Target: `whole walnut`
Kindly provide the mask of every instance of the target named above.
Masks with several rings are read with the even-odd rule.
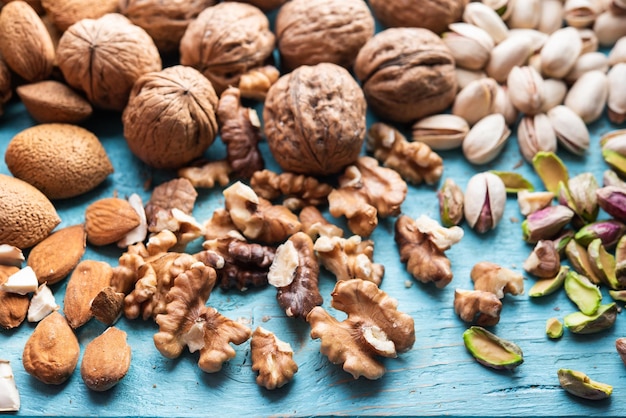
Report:
[[[261,10],[249,4],[234,2],[226,2],[209,7],[199,14],[197,18],[189,24],[181,40],[180,47],[180,64],[194,67],[204,74],[212,83],[219,96],[229,86],[238,86],[241,75],[251,69],[263,65],[271,55],[274,48],[275,37],[269,28],[269,20]]]
[[[143,28],[153,39],[158,49],[165,54],[178,51],[180,41],[189,23],[194,19],[206,8],[214,5],[217,0],[189,0],[182,2],[178,0],[120,0],[121,12],[135,24]]]
[[[470,0],[369,0],[369,3],[376,18],[386,27],[419,27],[428,29],[439,34],[447,30],[449,24],[460,20],[465,6]]]
[[[391,28],[378,33],[366,43],[357,56],[354,69],[357,78],[361,81],[368,105],[381,117],[391,121],[404,123],[414,121],[425,116],[441,112],[451,105],[455,98],[457,87],[455,68],[455,61],[448,48],[438,35],[427,29],[419,28]]]
[[[158,168],[177,168],[200,156],[213,143],[218,131],[216,112],[218,98],[210,82],[198,71],[190,67],[178,65],[158,71],[146,74],[139,78],[132,89],[128,105],[123,113],[124,135],[131,151],[148,165]]]
[[[346,69],[331,63],[323,63],[313,66],[302,66],[280,78],[270,89],[267,95],[263,113],[265,132],[270,150],[276,160],[283,170],[310,175],[326,175],[339,172],[346,166],[356,161],[361,150],[366,130],[366,102],[362,91],[356,82]]]
[[[42,1],[40,0],[25,0],[26,4],[27,3],[40,15],[44,13],[44,10],[42,6]],[[6,4],[17,0],[1,0],[0,3],[0,9]]]
[[[281,58],[281,65],[284,70],[291,70],[301,65],[313,65],[323,62],[330,62],[346,67],[352,67],[359,50],[373,36],[375,27],[374,19],[366,3],[362,0],[291,0],[280,9],[276,18],[276,29],[277,43]]]
[[[114,13],[106,15],[98,19],[84,19],[69,27],[61,37],[57,50],[57,61],[65,79],[72,87],[84,91],[88,99],[94,106],[109,110],[122,111],[126,105],[132,85],[140,76],[149,72],[161,70],[162,64],[159,52],[149,35],[141,28],[133,24],[123,15]]]
[[[109,13],[114,13],[118,11],[119,4],[119,0],[100,0],[96,1],[90,0],[42,0],[41,3],[45,10],[46,14],[58,29],[62,32],[66,30],[75,23],[85,18],[95,19],[103,16]]]
[[[255,6],[264,11],[264,12],[268,12],[277,9],[289,0],[240,0],[241,2],[250,4]]]

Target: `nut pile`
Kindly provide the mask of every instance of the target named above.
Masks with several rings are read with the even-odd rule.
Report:
[[[386,266],[375,261],[373,233],[383,218],[392,219],[398,259],[415,280],[442,288],[453,282],[453,265],[444,252],[463,240],[463,223],[478,235],[498,229],[508,197],[515,193],[523,219],[519,236],[531,246],[523,270],[537,279],[528,294],[538,298],[563,288],[578,311],[546,321],[546,334],[558,339],[565,330],[586,335],[610,328],[617,319],[618,304],[601,300],[604,286],[615,301],[626,302],[626,130],[611,131],[593,150],[587,126],[606,114],[613,125],[626,122],[626,5],[623,0],[468,0],[416,1],[408,13],[402,1],[316,0],[224,2],[194,1],[182,7],[177,0],[100,2],[96,8],[83,0],[9,2],[0,9],[0,114],[15,92],[37,125],[19,132],[10,142],[3,157],[12,176],[0,175],[0,327],[13,330],[26,320],[37,324],[22,353],[23,369],[45,384],[60,385],[78,369],[86,386],[93,391],[108,391],[126,376],[133,352],[117,319],[154,321],[154,347],[166,358],[178,358],[185,348],[198,355],[198,367],[206,373],[217,373],[248,339],[257,383],[270,391],[288,384],[298,370],[293,349],[270,330],[224,316],[208,302],[214,288],[243,290],[271,285],[276,288],[276,302],[287,316],[306,323],[322,354],[355,378],[380,379],[386,371],[381,358],[394,358],[411,349],[416,340],[414,318],[399,310],[398,301],[381,289]],[[511,369],[524,363],[521,348],[483,328],[498,324],[505,294],[523,294],[523,276],[495,263],[480,260],[470,272],[474,290],[455,289],[453,306],[462,321],[472,325],[463,335],[464,344],[477,361],[489,367]],[[172,179],[152,188],[145,204],[139,195],[103,197],[87,204],[82,224],[62,226],[55,206],[60,200],[87,196],[112,178],[115,169],[97,136],[76,124],[105,113],[118,115],[129,151],[151,169],[167,171]],[[481,170],[501,154],[515,131],[522,159],[533,167],[546,189],[539,191],[517,173]],[[576,371],[560,368],[557,379],[566,391],[592,400],[609,397],[613,389]],[[435,186],[441,220],[401,213],[411,187]],[[609,169],[601,180],[586,172],[572,177],[557,153],[580,155],[600,151]],[[458,150],[475,170],[463,191],[452,178],[444,178],[445,160],[439,153]],[[9,363],[0,359],[0,412],[21,407]],[[203,220],[193,216],[199,189],[221,187],[224,205]],[[82,356],[75,331],[94,318],[108,327],[86,346]],[[84,258],[87,251],[100,246],[118,247],[118,265]],[[269,171],[258,143],[264,140],[282,172]],[[319,292],[321,270],[337,277],[332,294]],[[218,138],[225,145],[226,157],[214,158],[211,147]],[[55,284],[67,281],[62,306],[54,298]],[[330,295],[330,307],[345,314],[343,321],[321,306]],[[275,34],[264,11],[277,9]],[[382,120],[367,128],[367,108]],[[178,64],[162,68],[174,51],[180,53]],[[374,35],[375,18],[388,27]],[[251,100],[264,104],[261,116],[252,107]],[[617,339],[616,350],[625,356],[624,341]],[[201,251],[190,250],[201,240]]]

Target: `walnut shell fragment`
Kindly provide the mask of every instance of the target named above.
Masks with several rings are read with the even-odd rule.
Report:
[[[261,327],[257,327],[253,333],[250,344],[252,361],[252,370],[259,373],[256,380],[257,384],[271,390],[282,387],[290,381],[298,370],[298,366],[293,359],[293,350],[289,344],[278,339],[275,334]]]
[[[469,0],[370,0],[369,3],[375,16],[387,27],[419,27],[428,29],[438,34],[445,31],[450,23],[460,21],[465,7]]]
[[[145,74],[137,80],[130,93],[128,104],[123,113],[124,135],[131,151],[146,164],[156,168],[178,168],[201,156],[214,141],[218,130],[216,112],[218,99],[211,83],[199,72],[192,68],[180,65]]]
[[[427,29],[417,28],[391,28],[378,33],[365,44],[357,56],[354,69],[357,78],[361,81],[367,102],[373,111],[384,119],[396,122],[407,123],[443,111],[451,105],[456,95],[457,83],[454,58],[446,45],[439,36]]]
[[[313,65],[324,62],[332,63],[348,68],[352,67],[359,50],[374,33],[374,19],[366,3],[362,0],[293,0],[286,3],[279,11],[276,18],[276,30],[277,44],[281,57],[281,65],[285,70],[290,71],[301,65]]]
[[[361,150],[366,131],[365,118],[366,105],[363,93],[353,77],[343,68],[331,63],[324,63],[313,66],[301,66],[292,72],[281,77],[270,89],[267,95],[263,115],[265,132],[271,153],[284,171],[313,175],[326,175],[336,173],[356,160]]]
[[[162,66],[160,55],[150,36],[141,28],[133,24],[121,14],[111,13],[97,19],[83,19],[68,28],[62,35],[57,48],[57,59],[59,67],[69,85],[84,92],[89,100],[95,107],[122,112],[128,101],[129,95],[134,83],[140,76],[149,72],[161,70]]]
[[[195,0],[185,1],[182,5],[180,0],[121,0],[119,3],[121,12],[135,24],[141,27],[151,36],[159,50],[163,53],[171,53],[177,51],[182,37],[190,22],[194,20],[203,10],[215,4],[216,0]]]
[[[273,51],[275,38],[269,27],[269,21],[262,11],[249,4],[234,2],[225,2],[204,9],[188,26],[180,42],[180,64],[195,67],[210,80],[219,96],[229,86],[237,86],[241,75],[253,68],[261,66],[269,59]]]
[[[320,351],[335,364],[342,364],[345,371],[351,374],[356,379],[362,376],[372,380],[382,377],[386,368],[377,360],[377,356],[395,358],[398,354],[409,350],[415,342],[414,320],[411,316],[397,310],[398,302],[381,290],[372,282],[357,279],[338,282],[333,290],[331,306],[346,313],[348,317],[340,323],[321,307],[315,307],[306,318],[311,326],[311,338],[321,338]]]

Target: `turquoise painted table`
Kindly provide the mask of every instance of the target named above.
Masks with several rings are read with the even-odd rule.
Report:
[[[386,269],[381,288],[399,301],[399,309],[414,317],[417,337],[413,348],[396,359],[385,360],[387,372],[379,381],[355,380],[319,352],[319,341],[310,339],[308,325],[285,316],[277,304],[273,286],[244,292],[215,290],[208,302],[224,315],[245,320],[252,329],[262,326],[292,345],[299,370],[291,384],[271,392],[257,386],[251,364],[249,341],[236,348],[237,355],[216,374],[204,374],[196,365],[198,355],[186,352],[177,360],[167,360],[155,349],[152,338],[158,327],[151,321],[121,319],[116,326],[128,332],[133,360],[128,375],[112,391],[94,394],[84,386],[78,371],[62,386],[45,386],[26,373],[21,362],[23,346],[35,327],[27,322],[14,331],[0,331],[0,357],[11,361],[21,398],[20,416],[58,415],[63,416],[237,416],[382,415],[525,416],[626,416],[626,368],[613,348],[615,339],[626,335],[626,321],[621,314],[613,328],[597,335],[579,336],[566,331],[561,340],[551,341],[545,336],[545,321],[550,317],[562,318],[576,309],[563,292],[532,301],[527,295],[505,297],[500,323],[491,329],[501,337],[514,341],[523,349],[525,362],[514,371],[497,371],[480,366],[466,351],[461,336],[468,327],[453,311],[454,288],[472,289],[469,273],[475,262],[488,260],[518,271],[532,248],[521,240],[521,216],[514,196],[509,196],[502,224],[489,234],[479,235],[464,225],[465,237],[448,252],[454,274],[453,282],[444,290],[418,283],[406,272],[393,239],[393,219],[383,220],[371,236],[375,243],[375,261],[384,264]],[[83,222],[85,206],[101,198],[139,193],[146,202],[151,192],[143,188],[148,181],[155,185],[172,177],[172,173],[152,170],[133,157],[125,144],[119,114],[98,113],[84,125],[100,138],[116,170],[99,188],[76,199],[55,202],[64,227]],[[530,166],[522,160],[513,134],[500,157],[486,166],[471,166],[458,151],[441,153],[445,165],[443,178],[453,178],[463,189],[473,173],[491,169],[519,172],[539,188],[543,187]],[[586,372],[591,378],[615,386],[612,398],[599,402],[585,401],[569,395],[560,388],[556,373],[558,368],[570,368]],[[581,158],[559,150],[572,176],[589,170],[600,180],[605,167],[598,145],[600,135],[619,127],[602,120],[590,126],[593,142],[587,155]],[[436,187],[411,186],[401,211],[414,218],[424,214],[438,219]],[[0,156],[15,133],[35,124],[19,102],[11,102],[0,122]],[[201,222],[209,218],[215,208],[224,206],[220,189],[200,191],[193,215]],[[83,259],[105,260],[115,266],[120,253],[116,247],[88,247]],[[76,332],[82,348],[106,328],[94,319]],[[334,278],[322,269],[320,281],[325,307],[333,311],[329,304]],[[219,140],[205,154],[212,159],[221,158],[225,152]],[[66,282],[52,286],[58,303],[62,304]],[[262,148],[269,168],[278,169],[264,142]],[[529,277],[524,281],[527,290],[535,280]],[[0,173],[9,174],[2,158]],[[604,303],[611,300],[604,288]]]

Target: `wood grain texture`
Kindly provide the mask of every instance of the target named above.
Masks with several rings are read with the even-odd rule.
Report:
[[[399,301],[399,309],[415,318],[417,340],[413,348],[396,359],[385,359],[387,374],[377,381],[356,380],[319,353],[319,342],[310,338],[308,325],[285,316],[276,303],[276,290],[270,287],[246,292],[214,290],[208,303],[230,318],[244,318],[254,330],[259,324],[293,346],[299,369],[291,383],[273,392],[256,386],[248,342],[235,348],[237,355],[216,374],[205,374],[196,366],[198,356],[187,352],[174,361],[163,358],[155,348],[152,337],[158,329],[153,322],[121,319],[116,326],[127,332],[133,358],[128,375],[114,388],[106,393],[93,393],[85,387],[77,370],[67,383],[58,387],[46,386],[28,375],[21,365],[22,348],[35,327],[27,322],[14,331],[0,331],[0,357],[11,361],[23,404],[18,415],[31,416],[53,415],[64,416],[210,416],[410,415],[421,416],[626,416],[626,368],[615,351],[614,340],[626,335],[626,320],[619,315],[614,328],[600,334],[581,336],[566,331],[562,339],[553,342],[544,335],[545,319],[556,315],[559,319],[576,310],[563,291],[534,301],[526,295],[505,297],[501,320],[492,330],[499,336],[516,342],[524,352],[524,363],[513,371],[495,371],[479,365],[465,350],[461,336],[468,326],[453,313],[454,287],[472,289],[469,272],[477,261],[491,261],[518,271],[532,248],[521,240],[521,218],[515,197],[509,196],[503,221],[496,230],[481,236],[464,226],[465,237],[448,252],[455,278],[447,288],[439,289],[413,281],[402,265],[393,238],[393,219],[382,220],[372,236],[375,242],[374,259],[387,267],[381,288]],[[83,222],[85,206],[100,198],[138,193],[147,201],[149,194],[143,187],[147,180],[156,184],[168,178],[167,173],[150,170],[130,154],[123,138],[121,121],[98,114],[86,126],[101,139],[116,170],[100,187],[74,200],[56,202],[63,227]],[[457,151],[441,153],[445,163],[444,178],[452,177],[463,189],[472,173],[490,169],[515,171],[527,177],[539,189],[542,183],[520,156],[515,137],[511,138],[502,155],[492,163],[481,167],[469,165]],[[615,386],[612,398],[598,403],[574,398],[559,387],[556,369],[564,367],[583,371],[593,379]],[[572,176],[590,170],[599,180],[606,167],[600,155],[598,136],[617,127],[603,120],[590,126],[594,138],[587,157],[581,158],[560,150],[559,154],[566,162]],[[434,187],[410,186],[402,211],[413,218],[423,214],[439,219]],[[14,134],[34,123],[16,102],[7,107],[0,130],[1,155]],[[194,214],[200,222],[209,218],[213,210],[224,205],[220,189],[200,191]],[[120,253],[114,246],[99,248],[88,246],[83,259],[104,260],[115,266]],[[93,320],[76,332],[82,349],[106,327]],[[328,310],[334,279],[322,267],[321,292]],[[52,286],[58,303],[62,303],[67,280]],[[206,155],[213,159],[220,158],[224,151],[217,142]],[[264,142],[261,147],[270,168],[277,169]],[[0,164],[0,173],[9,174],[5,163]],[[529,289],[535,279],[527,278],[524,286]],[[611,299],[603,288],[604,303]]]

